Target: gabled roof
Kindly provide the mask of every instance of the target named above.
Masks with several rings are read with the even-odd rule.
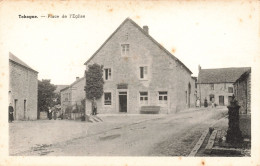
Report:
[[[84,78],[85,80],[85,77],[81,77],[83,78],[80,78],[76,80],[71,84],[60,90],[60,92],[65,90],[71,87],[77,83],[83,80]]]
[[[9,61],[10,61],[21,66],[34,72],[39,73],[33,69],[24,62],[10,52],[9,53]]]
[[[247,77],[251,72],[251,68],[245,72],[236,80],[234,84],[245,79],[246,77],[247,79]]]
[[[68,85],[56,85],[56,90],[53,92],[58,93],[59,93],[61,89],[65,89],[64,88],[68,87]]]
[[[166,49],[161,45],[147,33],[138,25],[131,19],[130,18],[126,18],[121,24],[109,37],[101,46],[84,64],[85,65],[87,65],[93,58],[103,47],[113,36],[125,23],[129,21],[130,22],[146,36],[162,50],[169,56],[174,60],[178,62],[180,64],[191,74],[192,74],[191,70],[190,70],[177,58],[173,55]]]
[[[239,68],[226,68],[208,69],[201,69],[199,73],[198,79],[198,83],[202,84],[215,83],[233,83],[245,72],[251,69],[250,67],[241,67]]]

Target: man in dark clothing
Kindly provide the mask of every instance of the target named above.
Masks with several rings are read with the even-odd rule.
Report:
[[[14,110],[12,104],[10,102],[9,109],[9,122],[12,122],[14,119],[14,115],[13,117]]]
[[[97,113],[97,105],[95,97],[94,96],[92,103],[92,115],[96,115]]]

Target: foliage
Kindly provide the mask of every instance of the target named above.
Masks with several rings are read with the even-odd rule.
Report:
[[[42,79],[44,80],[40,81],[38,79],[38,110],[43,111],[48,111],[48,107],[53,107],[55,104],[54,100],[55,96],[55,95],[54,91],[56,90],[56,86],[50,83],[50,80]]]
[[[101,98],[103,94],[103,87],[104,83],[103,76],[103,66],[99,65],[95,63],[96,64],[90,65],[89,64],[88,69],[89,70],[85,71],[86,83],[85,89],[86,93],[86,98],[90,100],[92,100],[94,96],[97,99]]]
[[[61,104],[61,94],[59,93],[55,93],[54,98],[55,98],[54,105],[58,105]]]

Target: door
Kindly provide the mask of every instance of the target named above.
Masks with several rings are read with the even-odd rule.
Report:
[[[14,102],[14,120],[17,120],[17,107],[18,99],[15,99]]]
[[[24,120],[26,120],[26,100],[24,100]]]
[[[119,112],[127,112],[127,92],[119,92]]]
[[[191,84],[189,82],[188,87],[188,106],[190,109],[190,100],[191,88]]]
[[[219,104],[220,106],[224,106],[224,96],[219,96]]]

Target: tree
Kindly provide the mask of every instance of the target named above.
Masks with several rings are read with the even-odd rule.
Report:
[[[86,90],[86,98],[90,100],[92,100],[94,96],[97,99],[101,98],[103,94],[103,87],[104,83],[103,76],[103,67],[104,66],[96,64],[90,65],[89,64],[88,69],[89,70],[85,71],[86,81],[85,92]]]
[[[38,110],[41,111],[48,111],[48,107],[53,107],[55,104],[55,100],[54,102],[55,95],[54,91],[56,90],[56,86],[50,83],[50,80],[44,79],[42,81],[38,81]]]

